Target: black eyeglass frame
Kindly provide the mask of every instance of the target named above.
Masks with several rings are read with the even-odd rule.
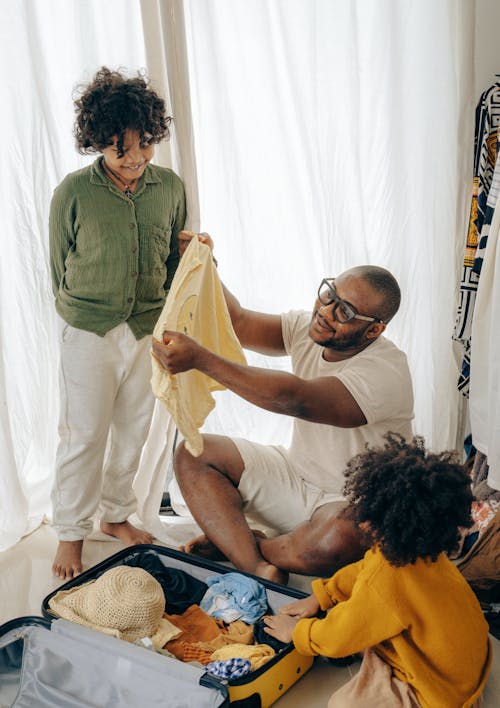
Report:
[[[318,299],[321,304],[325,306],[333,304],[332,313],[333,317],[337,322],[344,323],[357,319],[369,322],[377,322],[382,324],[386,324],[381,318],[373,317],[359,314],[351,304],[341,299],[337,296],[335,284],[335,278],[323,278],[318,289]],[[322,296],[321,291],[324,285],[328,287],[334,296],[325,300]],[[341,305],[348,314],[345,319],[339,319],[337,312],[338,309]]]

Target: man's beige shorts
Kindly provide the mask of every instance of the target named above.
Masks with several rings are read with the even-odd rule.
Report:
[[[303,480],[287,456],[287,451],[280,446],[263,445],[240,438],[232,439],[241,454],[245,466],[238,489],[244,503],[244,511],[251,521],[271,528],[280,533],[287,533],[304,521],[309,520],[316,509],[328,503],[337,503],[338,513],[348,505],[341,494],[323,491]]]

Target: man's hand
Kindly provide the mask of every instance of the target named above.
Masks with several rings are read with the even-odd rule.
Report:
[[[292,617],[288,615],[275,615],[273,616],[265,616],[263,619],[265,625],[264,631],[268,634],[283,642],[288,643],[292,641],[292,637],[295,626],[300,619],[300,617]]]
[[[165,331],[163,334],[163,343],[153,338],[152,350],[153,354],[162,367],[171,374],[175,374],[195,368],[197,368],[197,360],[203,348],[193,339],[181,333],[174,331]]]
[[[205,232],[198,233],[191,231],[183,230],[178,233],[179,250],[179,254],[181,258],[193,237],[197,237],[200,242],[208,245],[213,253],[214,244],[212,239],[209,234]]]
[[[288,615],[297,619],[316,616],[321,608],[318,601],[314,595],[311,595],[306,598],[301,599],[280,607],[278,611],[280,615]]]

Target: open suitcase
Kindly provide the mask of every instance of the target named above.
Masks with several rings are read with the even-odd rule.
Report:
[[[142,553],[154,553],[165,567],[183,570],[199,580],[205,580],[208,576],[234,572],[233,568],[160,546],[146,544],[121,550],[63,585],[45,598],[42,604],[43,617],[24,617],[9,621],[0,627],[0,708],[155,708],[216,708],[223,705],[238,708],[263,708],[270,706],[307,672],[313,662],[313,656],[301,656],[290,643],[263,666],[238,679],[222,680],[206,672],[203,668],[168,657],[55,616],[49,605],[50,598],[60,590],[65,590],[95,579],[111,568],[131,560],[136,563]],[[305,597],[305,593],[255,577],[265,587],[270,610],[276,613],[279,607],[295,599]]]

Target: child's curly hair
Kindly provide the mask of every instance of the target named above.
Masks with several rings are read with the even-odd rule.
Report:
[[[467,528],[473,523],[470,512],[473,499],[469,477],[453,451],[447,451],[436,454],[425,451],[423,438],[416,436],[409,444],[399,435],[390,433],[385,436],[386,443],[380,448],[367,448],[366,452],[353,458],[347,465],[344,492],[349,501],[354,519],[358,523],[369,522],[371,531],[383,554],[392,565],[399,566],[414,563],[417,558],[428,557],[434,561],[441,552],[451,552],[457,549],[460,536],[459,527]]]
[[[79,97],[74,100],[76,119],[74,131],[77,148],[81,153],[95,153],[112,144],[114,135],[118,137],[117,144],[118,156],[123,157],[123,143],[125,131],[129,129],[138,131],[143,144],[159,143],[162,139],[169,136],[169,125],[172,120],[166,113],[165,101],[151,88],[145,76],[140,71],[134,78],[128,78],[120,71],[112,71],[104,66],[96,74],[92,82],[78,89]]]

